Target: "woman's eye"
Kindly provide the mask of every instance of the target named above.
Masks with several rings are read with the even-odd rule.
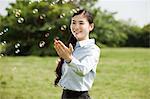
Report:
[[[82,25],[85,23],[80,23]]]
[[[75,22],[72,22],[72,24],[75,24]]]

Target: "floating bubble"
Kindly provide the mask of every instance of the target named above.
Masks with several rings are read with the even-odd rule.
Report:
[[[7,28],[5,29],[4,30],[5,33],[8,32],[9,29]]]
[[[16,43],[18,44],[15,44],[15,48],[19,48],[20,47],[20,43]]]
[[[14,15],[15,13],[15,17],[20,17],[21,13],[21,10],[19,9],[15,9],[16,10],[13,10]]]
[[[20,12],[17,11],[15,14],[15,17],[20,17],[21,13],[20,15]]]
[[[71,0],[62,0],[62,4],[64,4],[70,1]]]
[[[62,25],[64,26],[61,26],[61,30],[63,31],[66,30],[67,26],[66,25]]]
[[[51,6],[53,6],[52,2],[50,5]]]
[[[76,11],[80,11],[80,8],[77,8]]]
[[[5,32],[0,32],[0,35],[3,35],[4,33]]]
[[[17,22],[20,24],[24,22],[24,18],[20,17],[21,18],[18,18]]]
[[[73,14],[74,13],[71,9],[70,13]]]
[[[40,41],[39,46],[40,47],[44,47],[46,43],[44,42],[46,41]]]
[[[62,4],[65,4],[67,2],[63,1],[62,0]]]
[[[18,49],[14,52],[17,54],[21,51]]]
[[[21,13],[21,10],[19,9],[18,8],[17,12]]]
[[[43,14],[41,16],[40,14],[40,19],[42,19],[43,20],[46,16],[47,15]]]
[[[32,13],[33,11],[33,15],[34,14],[38,12],[38,9],[33,9]]]
[[[2,58],[4,55],[5,54],[0,54],[0,58]]]
[[[61,18],[65,17],[65,13],[64,12],[61,16],[60,14],[60,18]]]
[[[54,5],[57,3],[53,2],[51,3]]]
[[[45,37],[49,37],[49,33],[47,33],[46,32]]]
[[[49,28],[48,26],[48,30],[51,30],[52,29],[51,25]]]
[[[72,9],[73,12],[76,13],[77,13],[77,10],[76,9]]]
[[[17,9],[13,10],[14,15],[16,12],[21,13],[21,10],[20,9]]]
[[[34,0],[30,0],[29,3],[30,4],[34,3],[36,1]]]
[[[53,2],[49,5],[52,6],[53,6],[57,3]]]
[[[4,45],[3,46],[6,44],[6,41],[4,41],[0,43],[2,44],[0,45]]]

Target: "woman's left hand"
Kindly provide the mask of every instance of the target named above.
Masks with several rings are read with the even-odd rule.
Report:
[[[54,40],[54,47],[58,55],[66,61],[69,62],[73,59],[72,58],[73,47],[71,43],[69,44],[69,48],[64,45],[66,44],[62,44],[64,43],[59,40]]]

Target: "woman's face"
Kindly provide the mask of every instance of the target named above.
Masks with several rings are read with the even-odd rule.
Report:
[[[82,14],[79,15],[75,15],[77,16],[72,17],[70,28],[71,28],[71,31],[75,38],[79,41],[89,39],[89,32],[92,31],[92,30],[94,26],[93,22],[92,24],[89,24],[89,23],[86,17]]]

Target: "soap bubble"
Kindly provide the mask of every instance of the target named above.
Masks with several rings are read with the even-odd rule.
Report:
[[[64,12],[61,16],[60,14],[60,18],[61,18],[65,17],[65,13]]]
[[[0,43],[2,44],[0,45],[4,45],[3,46],[6,44],[6,41],[4,41]]]
[[[57,3],[53,2],[51,3],[54,5]]]
[[[62,0],[62,4],[64,4],[70,1],[71,0]]]
[[[46,32],[45,37],[49,37],[49,33],[47,33]]]
[[[33,9],[32,13],[33,11],[33,15],[34,14],[38,12],[38,9]]]
[[[9,29],[7,28],[5,28],[4,30],[5,34]]]
[[[62,25],[64,26],[61,26],[61,30],[63,31],[66,30],[67,26],[66,25]]]
[[[51,6],[53,6],[52,2],[50,5]]]
[[[46,43],[44,42],[46,41],[40,41],[39,46],[40,47],[44,47]]]
[[[18,49],[14,52],[17,54],[21,51]]]
[[[70,14],[77,13],[77,11],[81,10],[78,8],[77,9],[73,9],[69,12],[72,13]]]
[[[17,9],[13,10],[14,15],[16,12],[21,13],[21,10],[20,9]]]
[[[74,13],[71,9],[70,13],[73,14]]]
[[[20,17],[21,14],[18,12],[16,12],[15,15],[15,17]]]
[[[21,18],[18,18],[17,22],[20,24],[24,22],[24,18],[20,17]]]
[[[13,9],[13,14],[14,12],[16,19],[18,16],[19,18],[21,14],[21,10],[19,9],[15,9],[14,11]]]
[[[4,32],[0,32],[0,36],[4,34]]]
[[[62,0],[62,4],[65,4],[67,2],[63,1]]]
[[[40,19],[43,20],[46,16],[47,15],[44,14],[40,15]]]
[[[33,2],[34,1],[30,1],[29,4],[32,4]]]
[[[76,9],[72,9],[73,12],[76,13],[77,13],[77,10]]]
[[[52,29],[51,25],[49,28],[48,26],[48,30],[51,30]]]
[[[55,4],[55,2],[53,2],[49,5],[52,6],[56,5]]]
[[[0,54],[0,58],[2,58],[4,55],[5,54]]]
[[[76,11],[80,11],[80,8],[77,8]]]
[[[16,43],[18,44],[15,44],[15,48],[19,48],[20,47],[20,43]]]

